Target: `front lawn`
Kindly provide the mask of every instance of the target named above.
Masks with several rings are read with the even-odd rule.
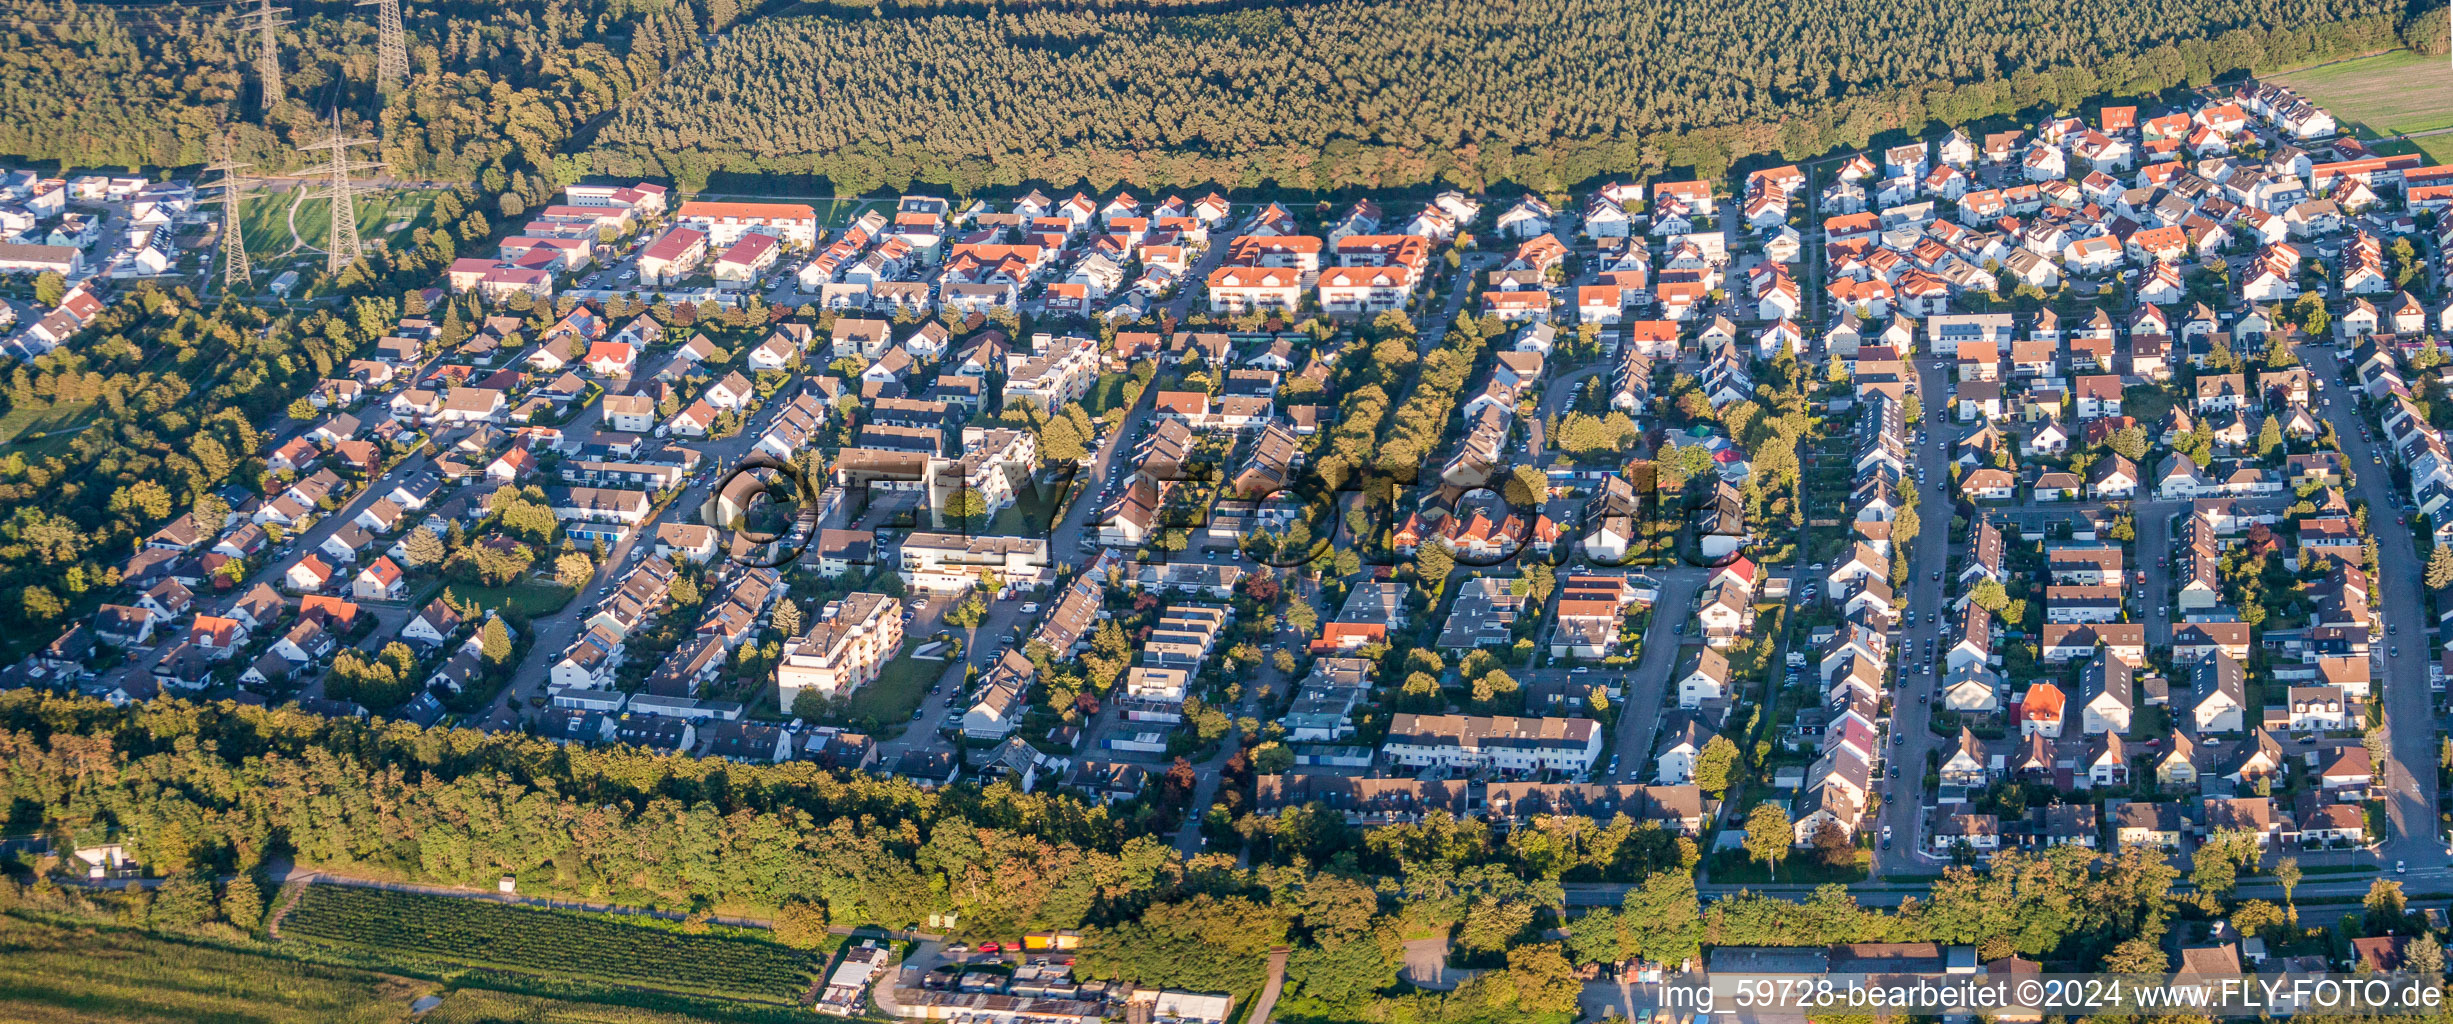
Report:
[[[1854,851],[1852,864],[1837,867],[1826,864],[1814,851],[1798,850],[1779,862],[1776,871],[1767,871],[1765,865],[1752,861],[1744,850],[1723,850],[1713,857],[1709,878],[1712,884],[1818,884],[1833,883],[1850,884],[1866,880],[1870,873],[1871,853],[1861,848]]]
[[[907,637],[900,652],[881,672],[877,679],[853,692],[843,704],[846,717],[867,727],[906,724],[950,663],[946,661],[919,659],[912,654],[925,638]]]

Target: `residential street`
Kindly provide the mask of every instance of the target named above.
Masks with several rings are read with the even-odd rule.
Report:
[[[1592,364],[1559,374],[1546,385],[1530,424],[1547,423],[1549,418],[1566,407],[1577,383],[1589,379],[1600,378],[1594,386],[1609,387],[1609,374],[1616,369],[1612,360],[1606,358]],[[1529,453],[1531,464],[1539,468],[1549,464],[1550,453],[1557,448],[1557,440],[1545,431],[1534,431],[1541,436],[1542,450]]]
[[[1954,499],[1948,491],[1950,444],[1955,435],[1952,425],[1940,417],[1943,406],[1933,399],[1949,393],[1947,373],[1941,360],[1917,360],[1920,393],[1926,396],[1925,441],[1912,456],[1924,476],[1918,506],[1919,532],[1914,540],[1906,599],[1916,624],[1897,630],[1890,733],[1881,771],[1898,773],[1878,787],[1884,798],[1876,820],[1891,833],[1891,849],[1883,850],[1877,838],[1873,874],[1931,871],[1921,853],[1924,768],[1928,752],[1947,745],[1929,732],[1930,700],[1936,696],[1937,666],[1946,613],[1947,582],[1935,579],[1948,566]]]
[[[530,716],[530,702],[544,698],[550,683],[550,668],[581,633],[588,610],[604,598],[641,556],[632,553],[641,544],[652,554],[658,524],[689,521],[709,497],[711,488],[722,482],[726,470],[748,453],[787,397],[779,391],[748,418],[740,432],[731,437],[690,443],[704,456],[701,472],[692,475],[681,493],[652,518],[640,524],[625,541],[608,549],[608,558],[573,602],[556,614],[533,620],[534,642],[513,673],[511,683],[477,728],[490,732],[519,728]],[[601,402],[582,412],[564,431],[582,434],[593,431],[602,411]]]
[[[1619,781],[1650,782],[1655,773],[1650,757],[1663,712],[1667,686],[1677,664],[1684,636],[1679,630],[1693,628],[1695,599],[1712,570],[1682,565],[1657,569],[1652,573],[1661,589],[1644,636],[1638,665],[1624,677],[1624,694],[1611,748],[1613,755],[1622,758]]]
[[[2361,436],[2363,420],[2341,379],[2341,367],[2334,351],[2304,344],[2297,350],[2315,373],[2328,383],[2320,402],[2325,419],[2333,423],[2357,483],[2352,495],[2369,503],[2369,528],[2378,544],[2380,573],[2370,602],[2392,632],[2372,642],[2376,687],[2385,713],[2393,755],[2383,779],[2394,836],[2379,849],[2382,861],[2405,861],[2413,867],[2443,868],[2448,862],[2445,840],[2437,823],[2438,746],[2432,697],[2427,676],[2429,622],[2421,576],[2423,566],[2399,509],[2405,500],[2394,488],[2391,470],[2379,461],[2383,447]]]
[[[1462,257],[1460,266],[1448,276],[1448,295],[1443,301],[1440,315],[1431,323],[1418,325],[1420,353],[1426,355],[1435,349],[1444,337],[1445,331],[1463,308],[1473,275],[1503,264],[1508,256],[1502,252],[1466,252]]]
[[[2130,602],[2133,616],[2146,624],[2146,641],[2149,646],[2168,645],[2171,639],[2171,612],[2175,598],[2171,586],[2172,553],[2171,542],[2175,517],[2187,513],[2188,507],[2184,502],[2136,501],[2131,508],[2136,534],[2134,549],[2139,555],[2135,560],[2135,571],[2143,571],[2145,582],[2142,587],[2124,586],[2123,591],[2134,594],[2142,591],[2145,597]]]

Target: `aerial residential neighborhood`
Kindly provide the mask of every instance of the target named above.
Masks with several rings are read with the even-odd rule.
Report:
[[[0,469],[17,625],[0,673],[0,736],[24,763],[0,853],[12,930],[104,918],[240,954],[415,976],[414,1012],[496,1013],[460,971],[561,979],[534,994],[662,1011],[1039,1023],[1389,1020],[1402,998],[1458,1020],[1688,1020],[1669,991],[1687,974],[2441,973],[2450,852],[2441,703],[2453,657],[2453,169],[2411,133],[2351,122],[2284,80],[2203,76],[2145,99],[2048,103],[2037,116],[1943,119],[1807,158],[1644,159],[1567,184],[1279,187],[917,178],[828,196],[753,175],[553,173],[548,202],[399,176],[362,213],[338,112],[323,168],[248,183],[237,159],[129,176],[39,163],[0,172],[0,354],[15,375]]]

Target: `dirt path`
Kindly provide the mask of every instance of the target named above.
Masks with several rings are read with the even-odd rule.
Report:
[[[286,212],[285,222],[293,241],[291,248],[273,258],[285,258],[296,254],[308,246],[299,232],[296,222],[297,214],[308,194],[308,189],[300,188],[292,191],[293,200]]]
[[[1271,1014],[1282,990],[1289,953],[1288,947],[1278,946],[1270,950],[1269,957],[1269,971],[1266,983],[1253,1005],[1248,1024],[1269,1024]]]
[[[265,920],[266,933],[275,940],[280,938],[280,924],[293,909],[307,887],[314,882],[318,876],[311,874],[287,880],[278,891],[278,902]]]
[[[1443,936],[1409,940],[1404,943],[1404,975],[1407,981],[1419,988],[1444,991],[1454,989],[1463,978],[1448,967],[1449,940]]]

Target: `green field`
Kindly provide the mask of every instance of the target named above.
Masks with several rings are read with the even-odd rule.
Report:
[[[927,696],[928,689],[944,674],[949,661],[916,659],[911,653],[925,638],[907,638],[900,654],[887,664],[875,681],[854,691],[844,702],[846,716],[854,721],[865,720],[881,725],[908,724],[911,714]]]
[[[2410,140],[2426,155],[2431,164],[2453,164],[2453,133]]]
[[[693,934],[581,913],[535,909],[486,901],[327,885],[310,886],[280,925],[283,940],[366,953],[384,962],[445,972],[462,969],[519,974],[559,983],[593,984],[771,1003],[793,1003],[804,993],[818,965],[810,955],[744,933]]]
[[[2278,76],[2273,81],[2290,86],[2328,110],[2348,129],[2357,125],[2384,136],[2453,126],[2453,68],[2443,58],[2428,58],[2404,49],[2385,54]],[[2428,150],[2440,160],[2449,149],[2436,138],[2422,141],[2441,143]]]
[[[55,454],[54,448],[62,450],[73,434],[67,432],[80,426],[89,420],[94,403],[68,403],[49,406],[12,409],[0,418],[0,444],[15,445],[21,442],[42,449],[45,454]]]
[[[0,916],[0,1019],[14,1022],[125,1022],[129,1024],[186,1024],[207,1020],[219,1024],[343,1024],[402,1020],[412,1000],[435,990],[436,984],[349,968],[320,965],[170,940],[115,928],[73,927]]]
[[[330,200],[322,198],[299,198],[295,192],[255,194],[242,205],[241,232],[260,276],[296,265],[320,265],[330,223]],[[423,191],[362,196],[357,201],[360,238],[365,242],[405,240],[410,232],[425,221],[434,196]]]
[[[893,210],[891,204],[877,200],[864,201],[853,199],[838,199],[813,205],[821,229],[838,230],[849,224],[855,216],[869,209],[879,209],[891,216]]]
[[[358,197],[357,204],[359,237],[365,242],[390,239],[394,234],[405,234],[412,229],[431,200],[429,196],[408,194],[398,196],[376,195]],[[284,218],[294,225],[297,237],[309,247],[321,250],[330,230],[331,204],[328,199],[310,197],[297,202],[295,218]],[[397,232],[392,230],[394,225],[401,225]]]
[[[485,610],[506,609],[533,618],[556,613],[577,596],[577,591],[556,584],[528,582],[501,587],[488,587],[466,583],[452,583],[445,590],[455,604],[472,603]]]

